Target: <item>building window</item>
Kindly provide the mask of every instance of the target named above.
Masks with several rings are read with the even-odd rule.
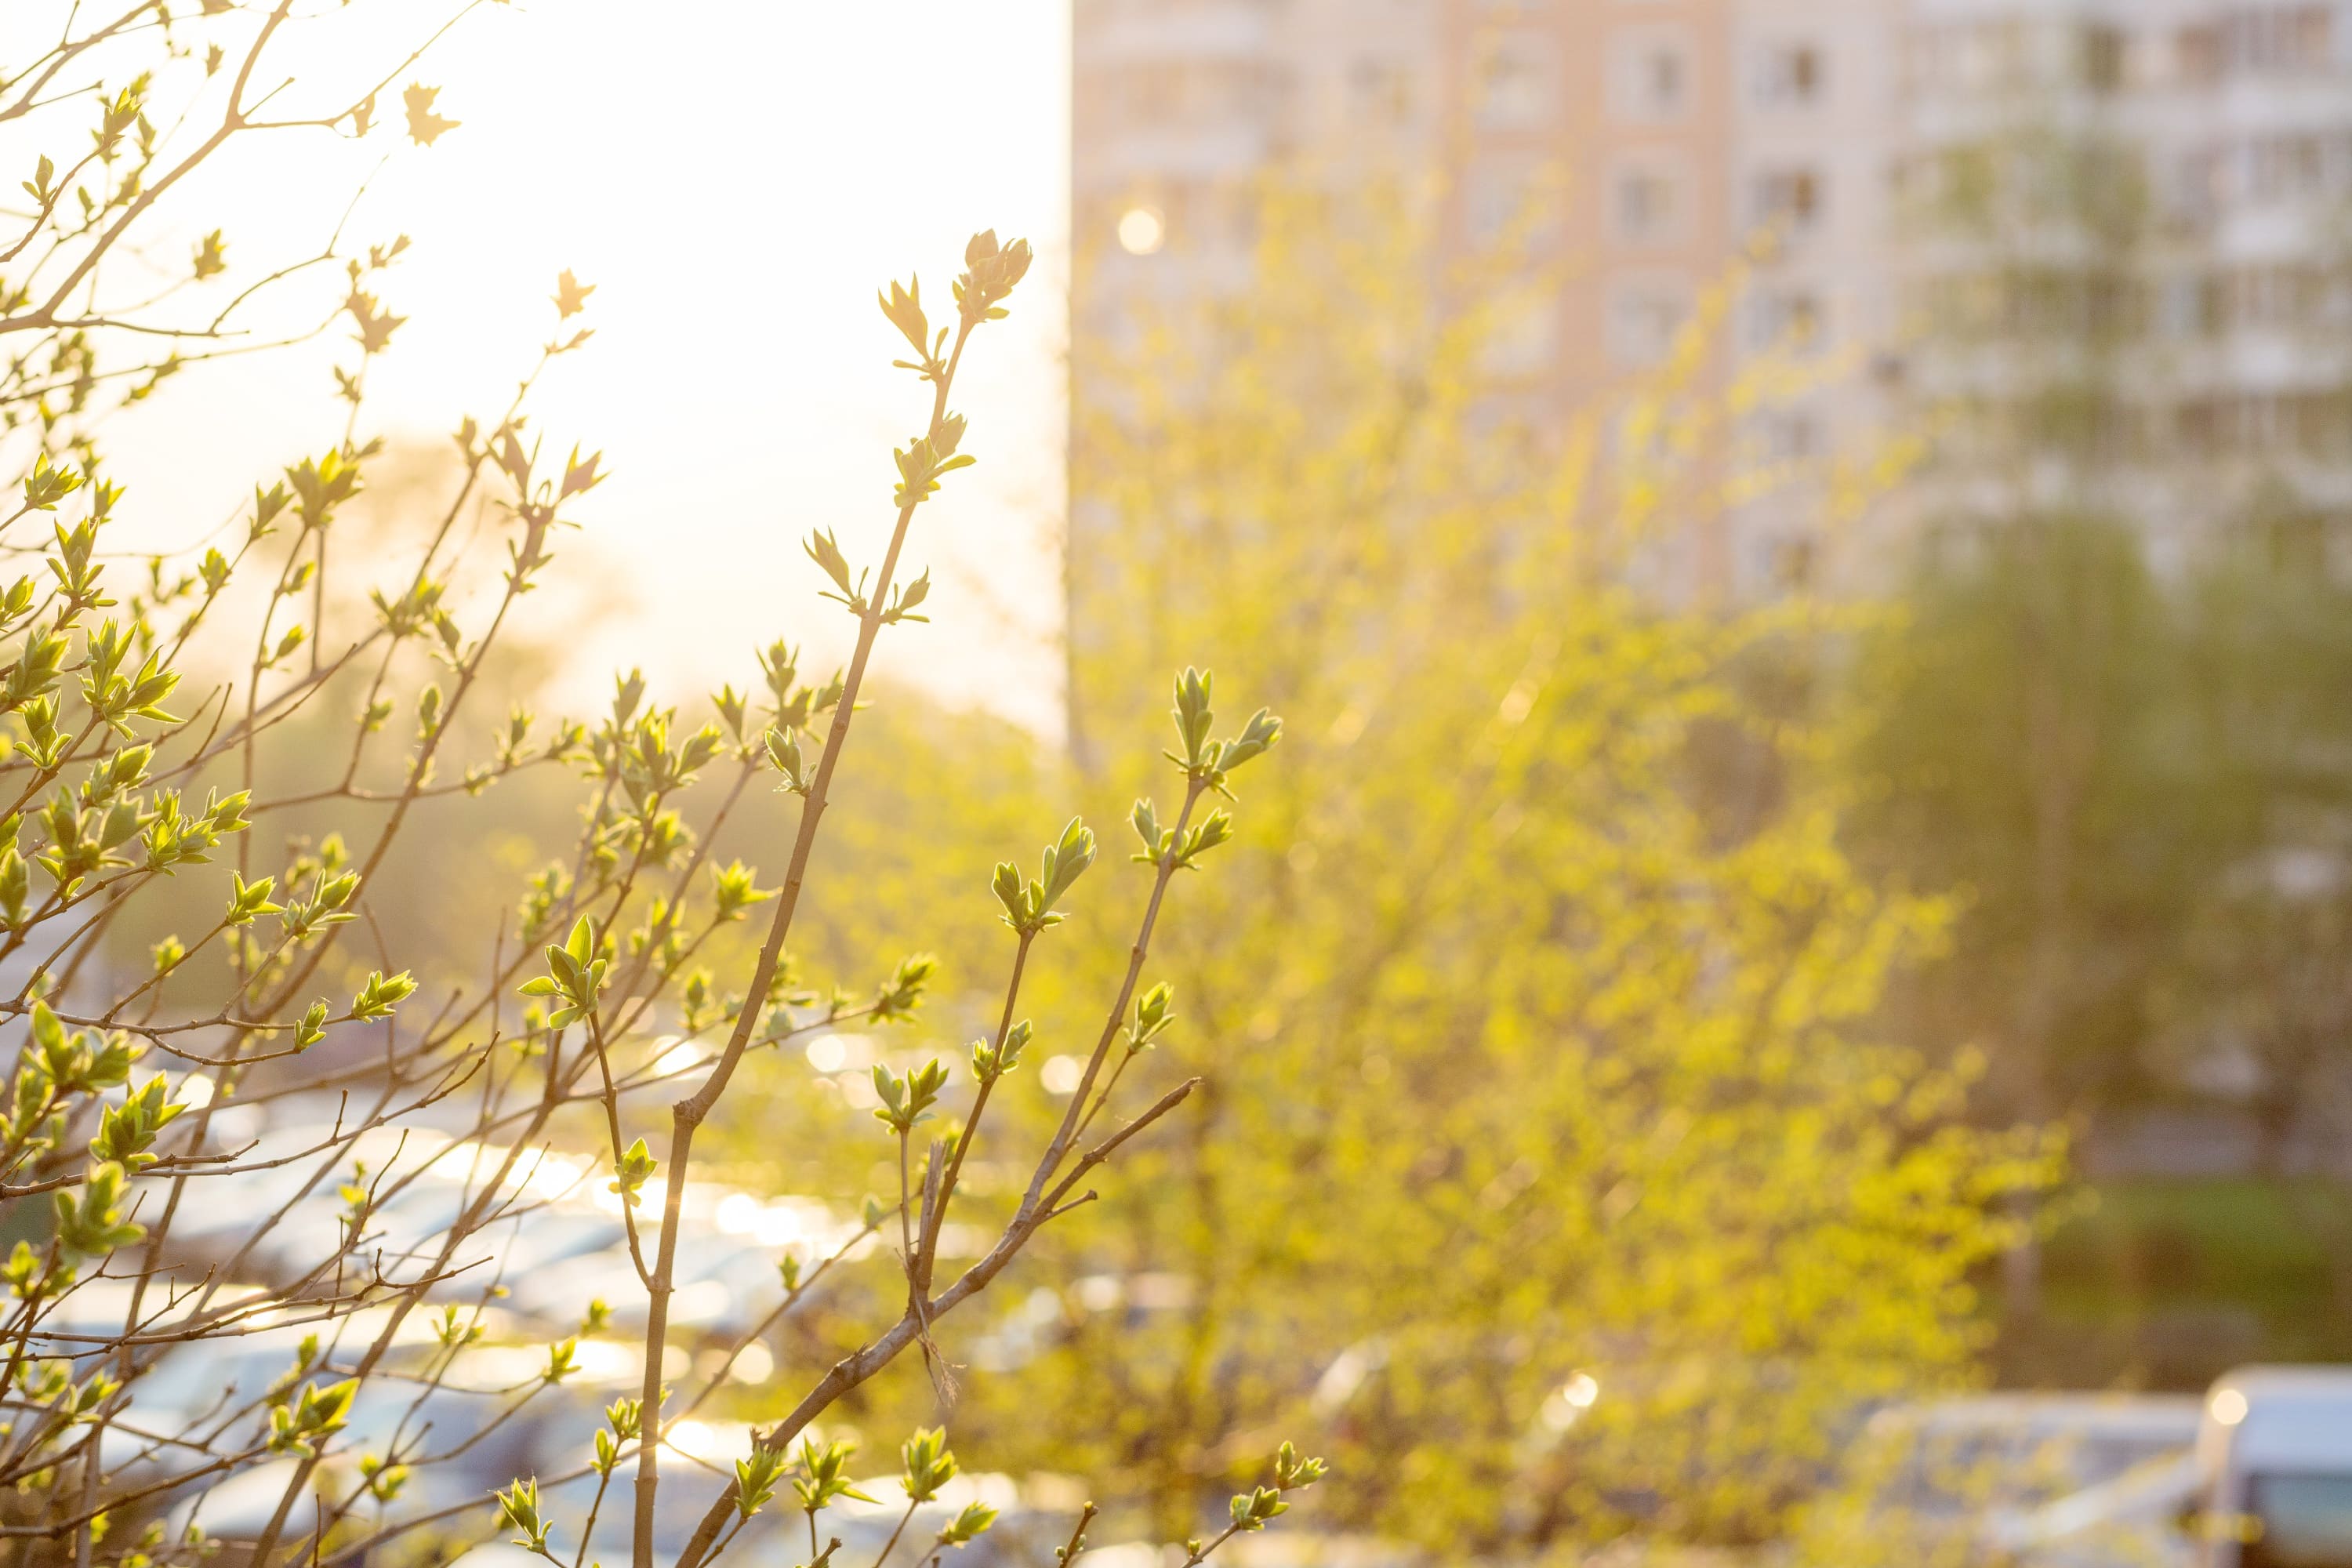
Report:
[[[1184,96],[1184,71],[1181,63],[1155,61],[1129,67],[1122,94],[1129,123],[1139,128],[1154,128],[1171,124],[1181,117]]]
[[[1812,585],[1819,573],[1820,544],[1811,533],[1796,532],[1782,537],[1775,542],[1769,563],[1773,586],[1780,592],[1790,593],[1805,591]]]
[[[1291,89],[1287,73],[1279,68],[1249,62],[1154,59],[1108,69],[1108,104],[1121,124],[1139,131],[1164,130],[1204,124],[1225,124],[1236,119],[1266,119],[1285,110]]]
[[[2209,282],[2216,300],[2213,314],[2217,321],[2236,330],[2313,331],[2334,327],[2346,318],[2347,287],[2331,281],[2326,271],[2307,265],[2269,264],[2237,268]]]
[[[2099,23],[2086,27],[2082,36],[2084,84],[2096,93],[2118,90],[2125,83],[2127,60],[2127,37],[2121,28]]]
[[[1527,294],[1510,300],[1496,311],[1490,331],[1481,349],[1480,367],[1490,375],[1521,379],[1540,375],[1549,369],[1557,354],[1559,317],[1558,300],[1549,294]]]
[[[1414,112],[1412,85],[1410,71],[1400,62],[1360,58],[1354,63],[1349,79],[1350,114],[1356,124],[1392,128],[1411,124]]]
[[[1609,290],[1604,328],[1605,345],[1612,359],[1619,365],[1633,369],[1652,368],[1664,362],[1673,352],[1676,338],[1693,312],[1693,291],[1686,279],[1646,277],[1617,280]]]
[[[2322,4],[2251,5],[2231,12],[2221,24],[2221,49],[2226,68],[2251,72],[2268,72],[2325,69],[2331,64],[2332,9]]]
[[[2319,137],[2309,134],[2284,134],[2255,137],[2244,148],[2244,191],[2249,199],[2261,204],[2323,194],[2330,185],[2326,145]]]
[[[1680,33],[1643,29],[1618,34],[1612,41],[1610,93],[1612,110],[1619,119],[1655,123],[1678,119],[1687,112],[1694,95],[1692,53],[1686,37]]]
[[[2211,278],[2184,271],[2162,279],[2154,291],[2157,330],[2164,338],[2191,342],[2218,331],[2223,320],[2221,290]]]
[[[2195,224],[2213,218],[2225,195],[2225,174],[2223,160],[2218,148],[2201,147],[2185,153],[2170,165],[2167,204],[2171,214],[2185,222]]]
[[[1633,242],[1654,241],[1669,237],[1674,226],[1678,207],[1676,184],[1669,174],[1655,168],[1622,172],[1617,179],[1615,205],[1617,230],[1622,237]]]
[[[1685,221],[1684,181],[1680,168],[1664,162],[1641,162],[1619,168],[1611,184],[1611,218],[1617,239],[1622,243],[1639,246],[1669,243],[1680,237]]]
[[[1474,116],[1480,128],[1489,130],[1538,130],[1550,123],[1558,96],[1557,40],[1550,35],[1528,29],[1496,29],[1480,36],[1473,47],[1471,93]]]
[[[1770,464],[1806,462],[1821,457],[1826,449],[1820,423],[1813,414],[1801,409],[1780,408],[1767,411],[1758,416],[1754,428],[1758,459]]]
[[[2210,26],[2192,26],[2179,30],[2174,40],[2174,70],[2179,79],[2190,83],[2209,83],[2221,73],[2221,40],[2218,29]]]
[[[1750,348],[1758,352],[1807,353],[1819,348],[1826,339],[1825,312],[1818,294],[1804,287],[1765,288],[1751,298],[1748,310]]]
[[[1775,108],[1813,107],[1824,100],[1826,84],[1826,62],[1821,47],[1810,42],[1789,42],[1768,46],[1756,59],[1755,95],[1759,104]]]
[[[1543,165],[1532,155],[1489,155],[1475,158],[1466,174],[1463,193],[1465,230],[1473,246],[1486,248],[1509,237],[1538,248],[1557,236],[1556,210],[1544,198]]]
[[[1959,41],[1955,28],[1949,25],[1921,25],[1908,37],[1904,50],[1905,65],[1904,80],[1906,90],[1915,94],[1945,91],[1957,85],[1959,73]]]
[[[1752,222],[1782,237],[1798,237],[1811,232],[1821,222],[1825,203],[1824,180],[1815,170],[1803,167],[1766,170],[1755,175],[1752,189]]]

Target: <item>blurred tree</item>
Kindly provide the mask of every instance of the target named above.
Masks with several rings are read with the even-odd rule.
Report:
[[[2294,511],[2248,519],[2168,585],[2152,579],[2129,523],[2081,516],[2026,519],[1945,535],[1899,604],[1857,640],[1836,700],[1845,704],[1828,769],[1853,796],[1845,838],[1866,867],[1901,885],[1956,889],[1963,900],[1948,962],[1921,970],[1897,986],[1889,1026],[1902,1040],[1981,1044],[1991,1064],[1986,1109],[2113,1130],[2150,1102],[2186,1100],[2245,1111],[2256,1135],[2253,1174],[2271,1179],[2315,1234],[2341,1239],[2331,1255],[2352,1256],[2352,1203],[2328,1155],[2352,1131],[2352,589],[2326,566],[2326,530]],[[2333,1282],[2339,1300],[2352,1305],[2352,1268]],[[2144,1286],[2128,1268],[2116,1282],[2129,1295]],[[2191,1382],[2219,1368],[2188,1365]]]
[[[1704,420],[1696,340],[1653,387],[1602,420],[1538,437],[1482,390],[1479,311],[1436,324],[1428,268],[1380,228],[1277,197],[1264,211],[1255,288],[1090,359],[1074,484],[1072,677],[1088,727],[1115,755],[1156,721],[1113,694],[1174,647],[1240,655],[1292,720],[1282,776],[1250,780],[1248,812],[1199,926],[1165,939],[1146,978],[1172,984],[1176,1022],[1143,1045],[1202,1079],[1201,1116],[1132,1150],[1137,1180],[1094,1221],[1041,1239],[1059,1287],[943,1343],[951,1360],[1029,1366],[1017,1396],[977,1385],[958,1406],[966,1438],[998,1464],[1118,1475],[1178,1529],[1272,1421],[1309,1421],[1347,1460],[1338,1521],[1464,1551],[1609,1536],[1640,1522],[1684,1538],[1753,1539],[1824,1471],[1846,1423],[1872,1402],[1965,1380],[1979,1336],[1969,1273],[2011,1234],[1994,1205],[2051,1179],[2053,1146],[2031,1131],[1997,1138],[1958,1124],[1969,1066],[1935,1068],[1872,1042],[1867,1021],[1890,972],[1940,938],[1941,903],[1878,894],[1849,867],[1818,804],[1793,797],[1727,840],[1687,787],[1694,725],[1740,718],[1718,676],[1757,637],[1806,625],[1801,607],[1731,621],[1670,613],[1621,583],[1685,501]],[[1043,1082],[1013,1085],[1015,1113],[1058,1116],[1079,1018],[1058,1001],[1127,957],[1081,915],[1086,961],[1030,977]],[[1114,771],[1093,782],[1104,804],[1130,800],[1145,775]],[[932,1391],[903,1377],[895,1394],[919,1405]]]
[[[1844,693],[1852,703],[1832,768],[1857,794],[1849,835],[1868,865],[1913,887],[1958,889],[1967,900],[1951,960],[1905,984],[1906,1037],[1985,1046],[2000,1112],[2038,1119],[2080,1111],[2143,1085],[2153,985],[2177,952],[2179,931],[2221,852],[2178,698],[2188,660],[2175,611],[2148,575],[2129,527],[2103,518],[2063,515],[2021,519],[1958,535],[1917,571],[1903,601],[1859,638]]]
[[[2161,368],[2150,265],[2158,212],[2142,151],[2101,95],[2104,68],[2088,47],[2010,60],[2001,94],[1906,161],[1898,210],[1910,236],[1908,419],[1934,440],[1909,509],[1926,523],[1912,588],[1917,644],[1906,650],[1900,633],[1865,638],[1857,664],[1868,737],[1842,759],[1859,788],[1889,807],[1862,827],[1878,871],[1973,894],[1959,958],[1911,997],[1910,1040],[1980,1042],[1994,1057],[1994,1114],[2059,1115],[2127,1076],[2144,1035],[2148,968],[2174,928],[2187,885],[2159,866],[2182,846],[2155,831],[2149,809],[2179,804],[2146,768],[2161,763],[2147,730],[2161,614],[2140,554],[2150,508],[2185,502],[2203,475],[2159,468],[2171,455],[2148,392]],[[2014,1324],[2032,1322],[2041,1305],[2039,1242],[2029,1233],[2007,1258],[2002,1308]]]
[[[2165,998],[2174,1017],[2165,1041],[2175,1077],[2193,1079],[2199,1061],[2233,1055],[2244,1068],[2239,1084],[2258,1135],[2257,1173],[2273,1180],[2314,1235],[2326,1238],[2338,1319],[2352,1321],[2352,1168],[2339,1152],[2352,1144],[2352,589],[2332,567],[2328,523],[2289,500],[2275,497],[2188,584],[2189,654],[2181,698],[2221,839],[2221,868],[2184,935],[2185,960]]]
[[[1915,337],[1908,356],[1914,423],[1934,435],[1934,456],[1914,500],[1927,533],[1900,615],[1863,639],[1850,668],[1847,742],[1832,767],[1862,798],[1853,841],[1875,872],[1969,894],[1952,962],[1903,990],[1900,1038],[1985,1045],[1999,1113],[2093,1122],[2148,1098],[2213,1085],[2222,1058],[2247,1053],[2271,1160],[2285,1111],[2312,1101],[2339,1000],[2330,996],[2329,914],[2283,882],[2341,857],[2315,776],[2336,770],[2325,606],[2347,558],[2307,481],[2343,465],[2352,347],[2339,310],[2347,253],[2341,213],[2305,228],[2294,263],[2264,278],[2179,243],[2201,219],[2177,192],[2158,189],[2137,132],[2109,110],[2096,50],[2020,61],[2005,98],[1909,163],[1903,184],[1917,260],[1906,281]],[[2262,410],[2182,373],[2193,357],[2287,328],[2319,383]],[[2021,1322],[2036,1310],[2039,1264],[2031,1242],[2011,1257],[2006,1306]]]

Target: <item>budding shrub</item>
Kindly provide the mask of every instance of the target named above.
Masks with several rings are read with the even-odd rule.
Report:
[[[269,129],[368,140],[395,121],[423,148],[457,129],[410,58],[306,108],[283,108],[274,53],[293,13],[205,2],[195,14],[138,4],[112,22],[59,14],[56,43],[6,71],[0,125],[22,142],[30,209],[5,256],[0,333],[15,338],[0,391],[19,496],[5,522],[24,572],[0,588],[7,747],[0,770],[0,963],[14,964],[0,1014],[16,1038],[0,1179],[8,1227],[0,1508],[27,1562],[341,1563],[503,1541],[573,1568],[599,1543],[695,1568],[783,1515],[808,1563],[833,1562],[860,1502],[896,1519],[876,1562],[934,1560],[991,1530],[995,1505],[954,1492],[961,1464],[937,1426],[908,1436],[894,1481],[873,1481],[835,1413],[901,1357],[924,1365],[949,1411],[955,1377],[932,1336],[1193,1090],[1119,1069],[1167,1010],[1147,966],[1178,872],[1214,862],[1233,780],[1280,738],[1270,713],[1223,721],[1205,671],[1176,679],[1171,780],[1148,823],[1129,950],[1074,1095],[1041,1142],[1009,1146],[990,1107],[1032,1071],[1021,994],[1097,857],[1094,832],[1073,819],[1031,873],[1008,861],[991,887],[1011,936],[998,1022],[962,1061],[875,1065],[873,1142],[897,1178],[856,1221],[778,1255],[757,1324],[688,1355],[685,1261],[711,1234],[697,1205],[697,1134],[739,1107],[729,1092],[746,1059],[816,1032],[908,1019],[935,975],[913,956],[864,994],[806,982],[787,957],[797,918],[836,895],[808,874],[880,636],[920,616],[931,584],[907,559],[926,507],[973,458],[950,399],[966,353],[1029,270],[1028,245],[975,236],[946,300],[894,282],[881,300],[929,411],[896,457],[895,523],[878,561],[855,562],[827,531],[806,543],[853,649],[839,670],[808,670],[787,639],[767,643],[755,678],[687,717],[628,677],[594,722],[476,713],[603,464],[541,436],[529,413],[541,376],[585,345],[590,285],[559,279],[553,334],[508,407],[461,422],[441,506],[408,527],[406,553],[330,548],[382,449],[364,437],[366,374],[404,321],[378,299],[405,237],[247,267],[217,228],[154,279],[174,185]],[[171,376],[231,346],[245,301],[332,275],[337,294],[312,332],[352,328],[323,438],[287,431],[291,461],[196,552],[125,564],[108,531],[138,502],[111,479],[99,436]],[[481,941],[473,977],[426,995],[369,900],[378,878],[450,840],[419,834],[420,807],[463,807],[525,770],[573,780],[579,832]],[[746,1354],[835,1269],[881,1271],[889,1305],[836,1359],[752,1394],[759,1423],[730,1452],[688,1439]],[[616,1217],[630,1289],[539,1327],[502,1304],[565,1256],[520,1253],[598,1194]],[[939,1267],[969,1161],[1024,1169],[1021,1197],[966,1267]],[[1286,1446],[1186,1562],[1271,1522],[1324,1468]],[[162,906],[184,921],[127,973],[110,940]],[[272,746],[296,734],[324,785],[278,792]],[[775,880],[711,848],[728,825],[774,849]],[[297,810],[334,828],[271,849],[262,826]],[[765,931],[744,963],[711,967],[738,923]],[[509,1447],[550,1462],[478,1481]],[[1065,1564],[1085,1548],[1090,1505],[1056,1548]],[[118,82],[95,99],[69,89],[93,69]]]

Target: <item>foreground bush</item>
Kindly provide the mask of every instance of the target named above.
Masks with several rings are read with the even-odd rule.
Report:
[[[318,258],[346,283],[342,434],[286,467],[217,544],[127,573],[105,547],[109,524],[134,502],[108,479],[98,439],[124,387],[141,402],[217,332],[112,310],[99,279],[181,178],[263,128],[364,137],[416,56],[324,110],[266,120],[261,74],[291,5],[256,14],[208,2],[193,19],[150,4],[76,32],[12,74],[0,124],[45,139],[1,330],[24,345],[0,390],[16,434],[22,500],[6,521],[42,561],[0,596],[9,805],[0,844],[0,959],[20,966],[1,1009],[19,1034],[0,1178],[10,1228],[0,1505],[28,1561],[341,1564],[383,1554],[440,1557],[498,1536],[572,1568],[596,1554],[696,1568],[736,1545],[824,1563],[860,1530],[863,1469],[832,1421],[843,1400],[903,1357],[920,1363],[945,1402],[956,1379],[934,1336],[1196,1088],[1124,1071],[1167,1005],[1147,966],[1173,881],[1232,837],[1228,781],[1279,738],[1270,713],[1220,725],[1205,672],[1178,678],[1168,825],[1143,859],[1129,963],[1110,984],[1081,1081],[1042,1144],[1024,1149],[1022,1196],[966,1268],[938,1268],[968,1160],[1001,1142],[988,1111],[1031,1071],[1022,994],[1097,847],[1074,818],[1030,874],[1000,865],[992,889],[1013,935],[997,1020],[962,1063],[876,1064],[871,1079],[896,1188],[853,1220],[808,1215],[766,1261],[764,1315],[715,1347],[688,1332],[689,1261],[706,1244],[695,1144],[754,1055],[845,1022],[898,1023],[920,1005],[934,965],[911,957],[862,996],[795,975],[788,952],[877,638],[919,614],[930,584],[904,557],[919,510],[971,458],[950,399],[967,347],[1024,280],[1028,246],[974,237],[946,305],[893,283],[882,302],[929,404],[920,432],[896,452],[895,528],[878,563],[854,566],[826,531],[807,545],[856,638],[840,671],[807,671],[782,640],[695,726],[627,679],[593,724],[477,716],[492,658],[550,574],[557,535],[602,477],[598,458],[556,452],[527,422],[540,375],[585,343],[586,286],[561,279],[555,336],[509,408],[461,424],[444,507],[411,525],[406,559],[329,549],[378,448],[358,438],[367,368],[402,322],[372,291],[406,241]],[[475,975],[426,996],[370,909],[370,886],[395,860],[441,852],[415,826],[425,802],[463,803],[525,769],[572,773],[583,806],[576,840],[481,946]],[[776,1322],[844,1266],[869,1257],[893,1279],[882,1317],[790,1393],[761,1394],[757,1431],[718,1455],[686,1434]],[[965,1488],[940,1430],[908,1436],[881,1560],[933,1556],[989,1531],[998,1506]],[[324,784],[274,794],[269,746],[338,700],[355,703]],[[1187,1560],[1270,1522],[1323,1468],[1286,1446]],[[109,931],[201,887],[204,919],[154,943],[148,973],[109,969]],[[567,1297],[566,1278],[601,1235],[626,1256],[626,1299]],[[727,823],[790,840],[776,883],[709,847]],[[399,88],[410,140],[429,146],[457,127],[421,81]],[[271,853],[256,826],[297,811],[337,828]],[[216,231],[162,297],[205,287],[228,268]],[[96,64],[128,83],[99,99],[44,96]],[[731,926],[764,920],[755,957],[714,973]],[[1090,1505],[1056,1545],[1065,1563],[1083,1546]],[[804,1516],[781,1543],[761,1532],[790,1512]]]
[[[1410,226],[1275,191],[1262,211],[1255,289],[1171,312],[1131,341],[1076,344],[1081,416],[1073,477],[1072,674],[1098,810],[1127,802],[1149,779],[1111,743],[1140,718],[1131,688],[1178,648],[1244,658],[1293,725],[1216,878],[1192,892],[1214,912],[1161,944],[1181,1019],[1156,1048],[1203,1088],[1180,1133],[1141,1147],[1120,1205],[1042,1239],[1035,1274],[1060,1289],[993,1310],[950,1333],[950,1351],[1021,1365],[1018,1380],[977,1380],[960,1418],[1018,1464],[1117,1476],[1174,1522],[1272,1432],[1311,1422],[1349,1482],[1321,1517],[1448,1552],[1570,1550],[1625,1534],[1733,1543],[1780,1537],[1871,1408],[1969,1385],[1988,1327],[1974,1286],[2055,1173],[2054,1139],[1969,1125],[1969,1068],[1888,1047],[1874,1022],[1888,978],[1935,954],[1948,907],[1874,886],[1846,859],[1832,799],[1785,789],[1816,737],[1741,696],[1742,671],[1833,623],[1800,597],[1754,610],[1677,608],[1639,585],[1714,507],[1704,455],[1726,414],[1706,391],[1705,327],[1654,383],[1565,429],[1514,424],[1481,368],[1489,315],[1441,316]],[[1084,989],[1048,976],[1039,1028],[1054,1039],[1084,1028]],[[1117,979],[1125,935],[1080,913],[1092,985]],[[1508,301],[1476,279],[1452,300]]]

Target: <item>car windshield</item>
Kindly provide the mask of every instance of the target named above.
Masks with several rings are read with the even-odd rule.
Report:
[[[2150,1459],[2186,1448],[2184,1437],[2163,1435],[2031,1428],[1913,1431],[1892,1436],[1874,1457],[1879,1503],[1920,1516],[1954,1518],[1998,1509],[2031,1508],[2113,1479]]]
[[[2249,1510],[2260,1528],[2242,1558],[2245,1568],[2352,1568],[2352,1473],[2261,1474],[2249,1480]]]

